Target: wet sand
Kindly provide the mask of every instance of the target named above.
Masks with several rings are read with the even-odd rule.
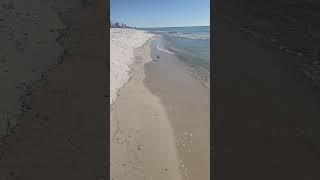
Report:
[[[136,63],[132,65],[132,75],[131,79],[119,92],[119,96],[111,108],[111,178],[118,179],[139,179],[143,178],[148,179],[209,179],[210,175],[210,156],[209,152],[210,132],[209,107],[210,109],[209,89],[206,87],[188,71],[188,66],[172,54],[158,49],[154,38],[142,48],[136,50]],[[158,54],[160,58],[156,58]]]
[[[161,102],[165,108],[171,125],[174,130],[176,145],[179,156],[179,167],[184,179],[210,179],[210,124],[210,90],[198,79],[192,75],[184,62],[173,54],[161,51],[157,48],[157,41],[153,41],[151,45],[152,51],[152,57],[153,61],[148,63],[145,65],[146,77],[144,81],[146,86],[150,89],[152,93],[161,99]],[[156,58],[158,54],[160,58]]]
[[[145,86],[143,82],[145,78],[144,64],[151,60],[149,42],[135,51],[135,62],[131,67],[131,78],[127,84],[119,90],[119,95],[117,99],[111,107],[110,140],[110,172],[111,174],[110,179],[128,179],[132,180],[149,179],[159,180],[161,179],[174,180],[181,179],[178,167],[178,159],[174,135],[165,109],[161,103],[159,98],[152,94]]]

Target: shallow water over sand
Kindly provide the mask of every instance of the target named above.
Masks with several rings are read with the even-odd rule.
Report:
[[[152,61],[146,64],[145,67],[146,77],[144,81],[146,86],[149,88],[152,93],[159,97],[168,114],[169,120],[175,135],[176,147],[178,151],[179,161],[179,167],[183,175],[184,179],[209,179],[210,175],[210,154],[209,150],[210,136],[210,95],[209,88],[205,87],[198,79],[188,72],[188,67],[175,55],[157,49],[158,41],[154,41],[151,43],[152,55],[151,53]]]

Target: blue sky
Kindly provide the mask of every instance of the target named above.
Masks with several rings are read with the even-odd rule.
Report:
[[[111,20],[114,21],[126,23],[127,25],[139,27],[168,27],[191,26],[208,26],[210,23],[210,0],[110,0],[110,12]]]

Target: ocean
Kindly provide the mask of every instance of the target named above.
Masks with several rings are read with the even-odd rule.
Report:
[[[161,46],[166,49],[178,56],[179,56],[181,60],[185,61],[190,68],[196,72],[196,75],[202,79],[209,82],[210,78],[210,26],[194,26],[190,27],[170,27],[148,28],[139,28],[149,32],[155,34],[161,35]]]

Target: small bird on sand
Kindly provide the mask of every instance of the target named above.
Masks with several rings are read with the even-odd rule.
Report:
[[[158,60],[160,58],[158,54],[157,56]]]

